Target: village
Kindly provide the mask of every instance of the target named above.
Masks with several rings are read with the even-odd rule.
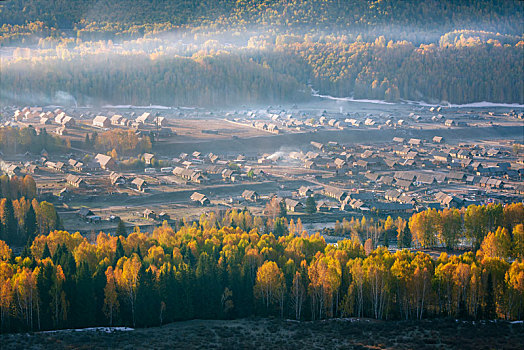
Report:
[[[214,111],[192,108],[97,108],[3,107],[2,127],[34,128],[37,133],[46,132],[64,139],[68,148],[63,152],[49,152],[44,148],[35,153],[1,155],[0,168],[8,176],[30,174],[36,181],[39,198],[55,204],[67,230],[87,234],[100,231],[113,232],[122,219],[129,230],[138,227],[146,232],[166,221],[171,223],[183,219],[196,219],[204,212],[247,208],[254,214],[265,215],[265,205],[275,197],[284,203],[288,214],[316,227],[328,226],[343,218],[364,216],[405,216],[429,208],[461,208],[473,204],[521,202],[524,197],[523,111],[506,108],[469,109],[415,106],[367,106],[360,111],[343,111],[337,104],[326,107],[270,107],[263,109],[242,108],[234,111]],[[109,130],[124,130],[155,141],[150,151],[132,156],[139,159],[140,167],[125,167],[126,157],[99,152],[84,147],[86,135]],[[308,197],[314,198],[315,210],[305,207]]]

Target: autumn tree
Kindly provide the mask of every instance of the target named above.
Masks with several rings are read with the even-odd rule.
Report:
[[[524,224],[519,224],[514,227],[513,232],[513,240],[514,244],[513,251],[513,256],[519,258],[524,258]]]
[[[112,326],[113,324],[113,319],[114,315],[118,312],[119,306],[117,287],[117,284],[112,266],[109,266],[105,272],[106,278],[106,285],[104,288],[104,313],[109,320],[109,325]]]
[[[57,264],[56,271],[53,276],[51,290],[50,289],[51,300],[53,311],[53,321],[55,327],[59,327],[63,322],[67,320],[67,305],[66,294],[63,287],[65,280],[65,275],[61,266]]]
[[[301,318],[303,305],[305,300],[306,294],[305,285],[304,287],[302,272],[296,271],[292,281],[291,292],[291,305],[293,306],[295,313],[295,319],[300,320]]]
[[[139,283],[139,272],[142,264],[137,254],[133,254],[130,258],[123,257],[119,262],[119,267],[115,271],[115,276],[118,286],[126,298],[130,308],[132,316],[132,322],[133,326],[136,326],[135,313],[137,291]]]
[[[456,247],[458,240],[461,236],[462,230],[462,217],[458,209],[451,208],[453,209],[445,209],[440,213],[440,217],[438,221],[438,225],[439,241],[445,245],[447,249],[452,249]]]
[[[498,257],[504,259],[510,256],[511,250],[511,238],[506,228],[498,227],[495,232],[489,232],[482,242],[480,249],[478,253],[479,255],[492,258]]]
[[[466,210],[464,214],[464,224],[466,236],[472,240],[474,248],[478,249],[483,239],[488,233],[488,218],[485,206],[480,206],[470,205]]]
[[[275,262],[267,261],[258,269],[257,273],[256,282],[254,287],[255,297],[260,299],[268,312],[270,307],[273,304],[282,302],[282,292],[285,288],[284,274]]]
[[[436,245],[437,239],[436,233],[438,225],[439,217],[438,213],[435,209],[429,210],[414,214],[409,220],[409,228],[413,236],[413,241],[418,245],[424,247],[432,247]]]

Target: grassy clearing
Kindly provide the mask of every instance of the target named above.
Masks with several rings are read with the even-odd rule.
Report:
[[[524,325],[504,322],[486,322],[478,323],[449,320],[436,320],[416,322],[402,322],[348,319],[307,322],[300,322],[272,319],[257,319],[254,318],[228,321],[214,320],[195,320],[174,323],[160,327],[122,332],[87,331],[83,332],[65,331],[47,333],[19,334],[1,335],[0,339],[1,349],[105,349],[109,348],[130,349],[296,349],[464,349],[520,349],[524,341]]]

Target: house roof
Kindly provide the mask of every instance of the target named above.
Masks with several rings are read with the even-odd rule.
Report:
[[[95,160],[103,167],[107,165],[112,159],[113,158],[109,156],[100,153],[95,156]]]
[[[459,180],[461,180],[465,178],[466,174],[462,172],[450,172],[447,176],[448,179]]]
[[[338,158],[336,158],[334,162],[337,166],[341,166],[346,164],[345,160]]]
[[[286,206],[294,208],[295,207],[302,205],[300,202],[289,198],[286,198],[285,201]]]
[[[95,214],[88,208],[84,208],[86,207],[79,209],[78,214],[78,215],[86,217],[86,216],[90,216]]]
[[[312,189],[307,186],[302,186],[298,189],[299,193],[313,192],[312,191]]]
[[[112,184],[116,183],[118,180],[123,179],[124,179],[124,176],[120,173],[112,172],[110,175],[110,180]]]
[[[374,182],[378,180],[379,174],[375,173],[374,173],[369,172],[365,174],[365,177],[369,180]]]
[[[109,119],[105,116],[99,116],[101,115],[97,116],[93,119],[93,124],[96,123],[102,123],[102,124],[106,122]]]
[[[242,197],[247,198],[252,198],[250,197],[258,196],[257,192],[256,192],[252,190],[245,190],[244,192],[243,190]]]
[[[123,117],[124,116],[116,114],[114,115],[110,118],[111,122],[115,122],[116,123],[120,121]]]
[[[144,123],[149,120],[150,116],[151,118],[151,113],[147,112],[144,113],[136,118],[136,122],[143,123]]]
[[[393,140],[395,142],[402,143],[404,142],[404,138],[398,137],[394,137]]]
[[[83,180],[80,176],[79,176],[71,174],[68,174],[66,177],[66,181],[70,183],[79,184],[84,181]]]
[[[208,198],[203,194],[198,192],[194,192],[191,196],[190,199],[193,201],[197,201],[201,202]]]
[[[143,179],[136,177],[131,183],[134,185],[138,186],[136,187],[141,187],[145,185],[147,185],[146,181]]]
[[[150,160],[154,158],[155,156],[154,154],[148,153],[144,153],[143,156],[145,160]]]
[[[399,178],[396,182],[396,186],[404,188],[408,188],[409,187],[412,185],[412,181],[400,179]]]
[[[396,199],[402,194],[397,190],[393,189],[386,191],[385,196],[386,198],[395,200]]]
[[[405,180],[414,181],[416,177],[416,176],[413,172],[399,171],[394,174],[395,179]]]
[[[429,174],[422,173],[418,175],[417,176],[417,182],[424,184],[431,184],[435,181],[435,177],[433,175]]]

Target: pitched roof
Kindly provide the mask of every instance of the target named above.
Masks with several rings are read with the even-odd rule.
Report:
[[[78,211],[78,215],[85,217],[87,216],[94,215],[94,213],[88,208],[82,207],[84,208],[82,208]]]
[[[66,181],[70,183],[79,184],[84,181],[83,180],[80,176],[79,176],[71,174],[68,174],[66,177]]]
[[[154,154],[146,153],[144,153],[143,156],[146,161],[149,160],[153,159],[155,156]]]
[[[145,180],[137,177],[131,182],[134,186],[135,185],[140,188],[141,187],[147,184]]]
[[[107,119],[108,121],[108,118],[104,116],[99,116],[101,115],[97,116],[93,119],[93,124],[98,123],[102,123],[102,124],[106,122]]]
[[[113,158],[109,156],[100,153],[95,156],[95,159],[102,167],[107,165],[112,159]]]
[[[294,208],[295,207],[302,205],[300,202],[289,198],[286,198],[285,201],[286,206]]]
[[[194,192],[191,196],[190,199],[193,201],[197,201],[201,202],[208,198],[203,194],[198,192]]]

